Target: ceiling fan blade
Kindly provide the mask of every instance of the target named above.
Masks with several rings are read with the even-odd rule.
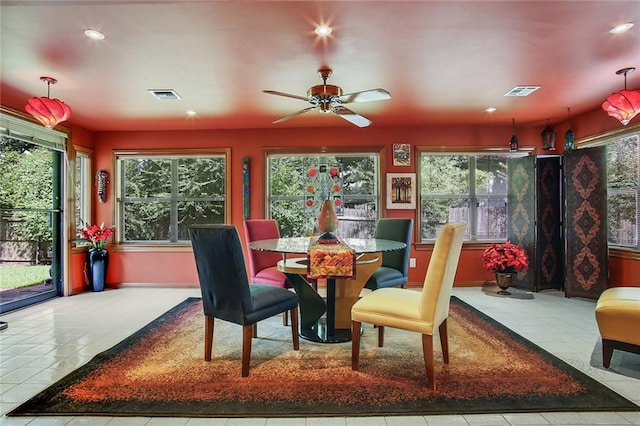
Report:
[[[317,108],[317,106],[311,106],[283,117],[280,118],[272,122],[274,123],[274,124],[282,122],[294,117],[313,110]]]
[[[356,113],[344,107],[340,106],[336,106],[331,110],[342,118],[359,127],[366,127],[370,125],[372,121],[363,116]]]
[[[264,93],[281,96],[297,99],[305,101],[309,101],[310,100],[306,97],[295,95],[277,91],[267,90],[263,90]]]
[[[387,100],[391,98],[390,92],[380,88],[364,91],[340,95],[338,99],[341,103],[345,103],[365,102],[374,101]]]

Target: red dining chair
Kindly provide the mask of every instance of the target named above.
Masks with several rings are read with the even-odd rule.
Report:
[[[285,274],[277,269],[277,263],[284,258],[281,253],[252,250],[248,246],[249,242],[270,239],[276,239],[280,237],[278,226],[276,221],[271,219],[250,219],[244,221],[244,229],[247,246],[247,251],[249,262],[250,282],[253,283],[265,284],[283,288],[292,288]],[[283,312],[283,324],[288,326],[288,320],[287,313]]]

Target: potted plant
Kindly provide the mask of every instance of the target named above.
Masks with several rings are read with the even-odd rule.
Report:
[[[99,226],[95,224],[91,225],[85,225],[80,231],[81,241],[89,242],[89,249],[87,252],[85,268],[85,275],[88,283],[93,291],[97,292],[103,290],[105,285],[109,256],[106,246],[108,238],[113,234],[113,227],[109,227],[105,228],[104,223]]]
[[[506,289],[511,285],[512,273],[519,272],[528,269],[528,258],[526,252],[522,247],[508,241],[504,243],[493,243],[485,249],[482,258],[482,262],[483,266],[486,270],[494,272],[496,276],[496,283],[501,289],[497,294],[506,295],[510,294]]]

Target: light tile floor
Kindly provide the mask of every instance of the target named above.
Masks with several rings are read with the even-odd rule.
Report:
[[[5,413],[88,361],[96,354],[114,345],[189,296],[199,296],[199,289],[176,289],[123,288],[99,293],[87,293],[71,297],[56,299],[3,315],[1,319],[10,323],[0,334],[0,425],[94,425],[127,426],[132,425],[291,426],[358,426],[499,425],[640,425],[640,412],[569,412],[397,417],[311,418],[246,418],[238,419],[94,417],[5,417]],[[566,298],[559,292],[530,293],[514,289],[509,297],[498,296],[494,287],[454,288],[456,296],[633,401],[640,405],[640,355],[615,351],[610,370],[601,368],[601,346],[594,314],[595,301]]]

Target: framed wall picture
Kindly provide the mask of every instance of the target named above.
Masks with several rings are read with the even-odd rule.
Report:
[[[393,166],[410,166],[411,161],[410,144],[406,143],[397,143],[392,145],[393,154],[392,159],[393,157]]]
[[[388,173],[387,176],[386,188],[387,196],[387,209],[416,209],[416,173]]]

